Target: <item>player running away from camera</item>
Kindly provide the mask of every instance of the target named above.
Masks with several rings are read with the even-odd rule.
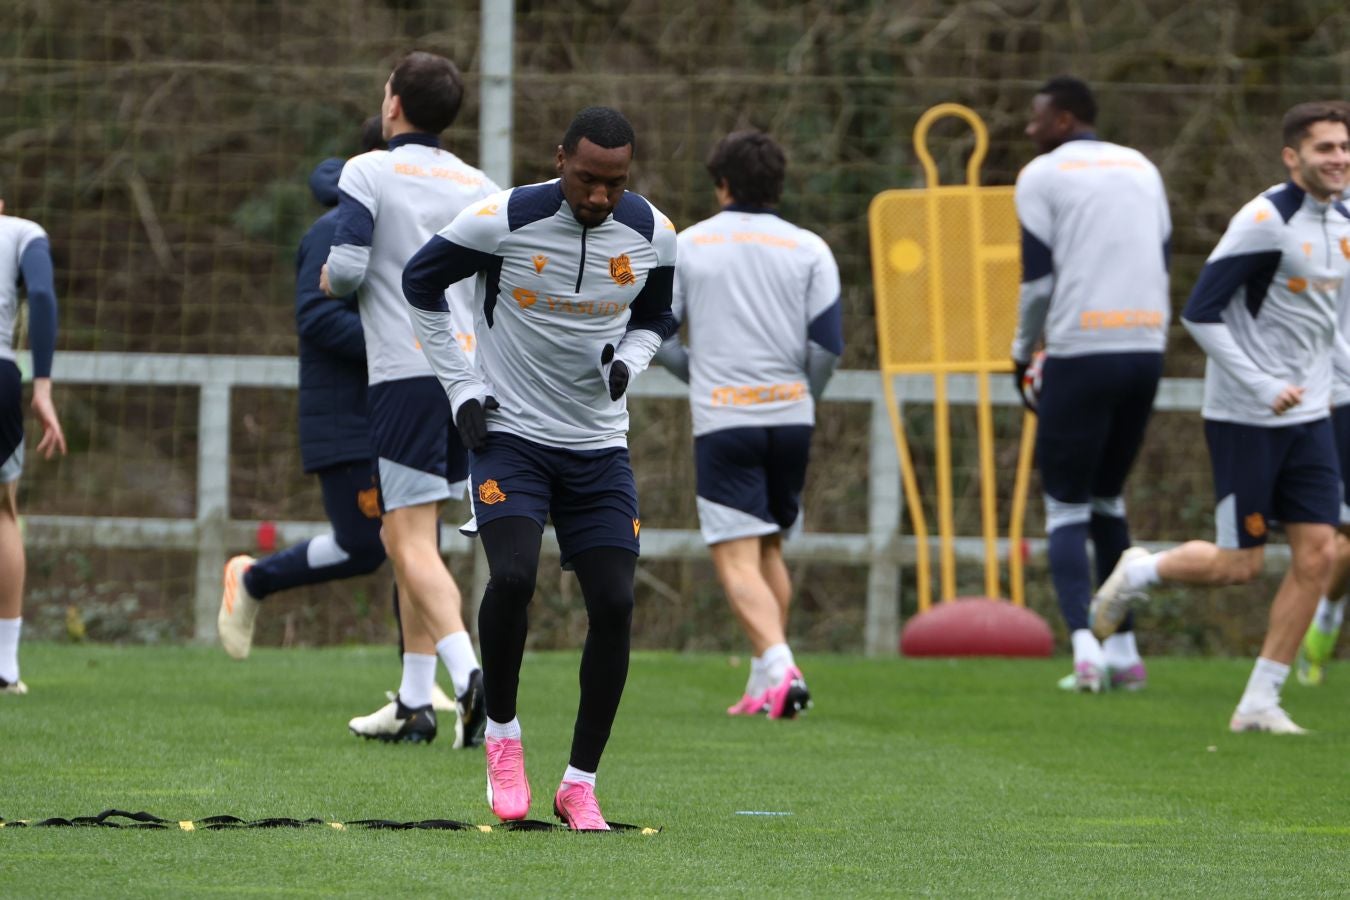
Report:
[[[1017,387],[1038,417],[1036,457],[1044,489],[1049,566],[1059,605],[1072,641],[1075,671],[1060,686],[1095,693],[1110,688],[1140,689],[1146,677],[1129,615],[1102,644],[1089,627],[1088,610],[1094,592],[1131,544],[1122,490],[1144,437],[1161,373],[1169,314],[1168,269],[1171,226],[1165,190],[1157,169],[1139,151],[1098,139],[1093,130],[1097,108],[1089,87],[1077,79],[1057,76],[1046,83],[1034,97],[1027,132],[1041,154],[1019,174],[1014,197],[1022,235],[1022,280],[1019,321],[1011,350]],[[1024,376],[1040,341],[1045,347],[1040,394],[1035,402],[1024,393]],[[1089,565],[1088,542],[1092,542],[1096,571]]]
[[[1203,413],[1215,484],[1217,542],[1192,541],[1154,555],[1140,548],[1129,549],[1095,598],[1091,615],[1095,633],[1108,636],[1150,585],[1161,582],[1209,585],[1239,584],[1254,580],[1262,570],[1264,546],[1272,520],[1284,523],[1292,561],[1271,605],[1267,635],[1246,688],[1230,721],[1231,730],[1304,734],[1281,707],[1281,689],[1319,599],[1326,593],[1334,559],[1336,526],[1341,522],[1341,481],[1330,410],[1333,365],[1343,365],[1337,334],[1338,302],[1350,262],[1350,213],[1337,199],[1347,183],[1350,143],[1344,111],[1328,103],[1295,105],[1284,117],[1282,158],[1291,180],[1258,196],[1236,214],[1206,264],[1183,312],[1183,323],[1208,355]]]
[[[28,689],[20,677],[18,654],[22,624],[22,606],[26,564],[17,503],[18,485],[24,462],[23,392],[21,376],[13,347],[19,310],[19,285],[22,281],[27,294],[29,312],[28,329],[33,366],[32,407],[44,432],[35,449],[47,460],[55,453],[66,454],[66,442],[52,398],[51,372],[57,329],[57,307],[49,242],[44,229],[35,222],[4,214],[4,201],[0,198],[0,695],[25,695]]]
[[[331,298],[320,288],[320,271],[330,251],[337,222],[338,184],[345,160],[331,157],[318,165],[308,181],[316,200],[328,209],[302,237],[296,257],[296,320],[299,343],[299,440],[304,471],[318,476],[331,531],[258,560],[243,554],[227,561],[217,630],[225,651],[237,659],[247,658],[252,646],[257,613],[264,598],[299,586],[319,584],[373,573],[387,558],[381,540],[378,495],[371,472],[365,343],[355,294]],[[385,149],[382,118],[377,115],[363,123],[359,142],[361,153]],[[435,686],[432,705],[439,711],[455,711],[454,702]]]
[[[401,290],[403,265],[443,223],[497,188],[484,174],[441,147],[437,135],[454,121],[464,92],[459,72],[448,59],[418,51],[401,60],[386,83],[381,113],[388,151],[372,151],[346,162],[339,183],[339,203],[333,245],[319,279],[330,297],[356,292],[365,341],[371,450],[383,519],[382,536],[398,585],[405,648],[402,679],[395,700],[372,715],[351,720],[353,733],[392,740],[429,741],[437,734],[432,701],[437,655],[446,664],[458,698],[465,746],[472,745],[483,724],[481,677],[473,646],[462,619],[460,593],[438,550],[439,505],[463,492],[468,463],[452,424],[450,406],[417,342]],[[469,291],[463,288],[446,298],[457,315],[448,328],[454,340],[468,342]]]
[[[580,700],[568,765],[554,799],[554,811],[572,830],[608,829],[594,795],[595,777],[622,695],[627,674],[640,524],[635,484],[626,443],[628,425],[625,392],[676,326],[670,308],[677,237],[670,221],[642,196],[625,191],[636,138],[628,121],[613,108],[593,107],[578,112],[556,153],[557,180],[507,190],[466,209],[408,262],[403,285],[424,349],[444,386],[471,459],[473,508],[491,574],[478,616],[488,720],[486,732],[487,792],[492,811],[504,821],[525,818],[531,805],[517,714],[518,684],[545,520],[553,521],[564,567],[576,571],[589,622],[580,667]],[[475,275],[478,355],[472,366],[455,339],[443,291]]]
[[[688,326],[688,352],[674,335],[664,343],[657,360],[690,385],[700,526],[721,583],[753,649],[750,675],[742,697],[727,714],[791,718],[810,705],[809,692],[786,639],[792,584],[782,553],[782,537],[797,524],[814,422],[814,408],[843,350],[839,269],[829,248],[820,237],[777,215],[787,165],[782,149],[770,136],[754,130],[726,135],[711,151],[706,163],[721,212],[681,232],[672,312]]]

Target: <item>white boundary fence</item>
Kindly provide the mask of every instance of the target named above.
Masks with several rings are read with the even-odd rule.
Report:
[[[234,387],[296,388],[299,368],[294,357],[63,352],[57,355],[52,377],[59,383],[179,386],[200,388],[196,518],[176,518],[28,515],[25,519],[29,542],[50,546],[85,546],[193,550],[197,554],[193,608],[195,641],[213,641],[226,548],[253,546],[259,522],[231,518],[228,510],[231,403]],[[864,647],[868,656],[896,655],[900,628],[900,565],[914,558],[913,538],[901,539],[902,503],[900,475],[878,372],[840,370],[828,386],[826,401],[870,404],[867,531],[863,533],[805,533],[784,545],[789,557],[868,566]],[[697,530],[643,528],[642,556],[649,559],[705,559],[708,552]],[[1164,379],[1155,407],[1161,410],[1199,410],[1202,384],[1193,379]],[[682,398],[687,388],[662,370],[650,370],[633,384],[632,397]],[[327,522],[277,521],[277,546],[286,546],[329,530]],[[902,376],[897,379],[901,402],[932,403],[933,383],[929,376]],[[974,378],[956,375],[949,380],[949,398],[954,405],[973,405],[977,396]],[[445,528],[442,552],[473,553],[472,543],[452,528]],[[1015,405],[1019,402],[1007,378],[994,378],[992,394],[995,405]],[[981,558],[983,544],[978,537],[957,538],[957,555]],[[470,599],[480,597],[486,572],[480,558]],[[551,528],[545,534],[546,547],[557,549]],[[1000,541],[999,556],[1006,557],[1007,541]],[[1030,540],[1032,550],[1040,550],[1042,540]]]

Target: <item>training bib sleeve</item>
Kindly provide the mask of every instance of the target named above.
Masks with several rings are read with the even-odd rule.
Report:
[[[1055,285],[1053,254],[1051,248],[1053,213],[1050,193],[1040,173],[1044,167],[1037,160],[1023,169],[1015,188],[1014,199],[1021,232],[1021,252],[1022,272],[1019,302],[1019,316],[1011,351],[1012,358],[1019,363],[1029,362],[1043,334]]]
[[[1270,202],[1263,197],[1251,202],[1232,219],[1228,228],[1209,258],[1183,310],[1182,320],[1185,327],[1211,360],[1267,406],[1271,406],[1285,386],[1282,380],[1266,374],[1238,344],[1222,314],[1241,296],[1254,311],[1264,298],[1280,262],[1281,254],[1279,241],[1283,218]]]
[[[370,169],[375,154],[367,154],[353,158],[345,164],[339,180],[339,200],[336,230],[327,263],[330,289],[336,297],[354,293],[364,280],[369,262],[374,230],[375,217],[378,212],[378,190]]]
[[[657,228],[653,233],[652,244],[657,256],[656,266],[649,271],[643,288],[630,307],[630,316],[625,333],[615,350],[615,358],[623,361],[628,368],[631,380],[647,369],[663,342],[677,333],[678,322],[672,311],[676,255],[676,234],[672,228]]]
[[[501,261],[495,252],[502,237],[500,218],[479,215],[495,203],[505,204],[505,195],[491,197],[465,209],[416,253],[404,268],[402,285],[415,332],[430,365],[446,392],[455,416],[466,400],[477,398],[481,401],[489,394],[488,386],[475,369],[456,337],[446,291],[449,286],[468,277],[499,270]],[[485,302],[493,302],[496,297],[480,297]]]
[[[26,245],[20,256],[20,268],[27,294],[29,310],[29,340],[33,363],[34,378],[50,378],[57,333],[57,301],[54,286],[53,266],[48,241],[44,232],[38,231],[38,235]]]

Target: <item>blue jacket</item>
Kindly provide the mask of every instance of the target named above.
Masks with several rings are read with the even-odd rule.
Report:
[[[317,200],[331,210],[318,219],[304,235],[297,251],[296,316],[299,345],[299,433],[304,471],[311,472],[342,463],[371,459],[366,399],[367,377],[364,336],[355,295],[332,300],[319,289],[320,270],[326,261],[336,228],[337,183],[344,164],[340,159],[327,159],[317,167],[308,182]]]

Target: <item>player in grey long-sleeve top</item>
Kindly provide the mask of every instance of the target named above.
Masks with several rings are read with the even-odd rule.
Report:
[[[1329,414],[1333,366],[1343,365],[1337,325],[1343,283],[1350,272],[1350,212],[1338,201],[1350,168],[1350,131],[1344,111],[1333,104],[1307,103],[1292,108],[1284,117],[1282,158],[1291,180],[1256,197],[1236,214],[1206,264],[1182,315],[1185,326],[1208,355],[1203,413],[1216,490],[1216,542],[1193,541],[1155,555],[1136,547],[1127,552],[1092,604],[1093,629],[1100,635],[1109,634],[1134,600],[1142,598],[1148,585],[1162,581],[1214,585],[1248,582],[1260,573],[1270,522],[1282,522],[1292,551],[1291,565],[1274,598],[1267,635],[1249,681],[1230,723],[1231,730],[1303,734],[1281,706],[1281,689],[1320,596],[1326,591],[1334,559],[1335,531],[1341,520],[1341,477]]]
[[[690,385],[697,477],[697,502],[701,529],[728,600],[751,643],[753,654],[746,689],[727,714],[791,718],[811,704],[808,689],[786,639],[792,584],[782,554],[782,536],[797,524],[815,418],[814,408],[843,350],[841,289],[837,263],[824,240],[776,213],[786,174],[786,155],[770,136],[753,130],[726,135],[711,151],[707,164],[721,212],[681,232],[672,311],[688,325],[689,352],[673,336],[664,343],[659,360]]]
[[[1168,263],[1171,223],[1162,177],[1150,161],[1136,150],[1099,139],[1093,130],[1097,105],[1086,83],[1063,75],[1047,82],[1034,97],[1027,132],[1042,153],[1019,174],[1014,197],[1022,233],[1023,276],[1018,327],[1011,350],[1018,387],[1038,341],[1045,339],[1043,385],[1035,408],[1039,419],[1035,453],[1044,491],[1049,569],[1073,648],[1074,672],[1060,686],[1095,693],[1109,687],[1138,690],[1147,676],[1129,619],[1103,643],[1090,631],[1087,613],[1094,588],[1102,583],[1131,543],[1122,491],[1147,428],[1160,375],[1170,309]],[[1087,548],[1093,544],[1096,572],[1092,573]]]
[[[525,818],[531,802],[516,704],[528,625],[526,610],[535,589],[543,525],[552,518],[563,564],[575,569],[587,609],[588,629],[580,667],[580,700],[569,762],[554,801],[554,811],[574,830],[607,830],[593,787],[627,677],[635,574],[640,530],[636,488],[626,445],[628,422],[625,392],[676,326],[670,308],[676,249],[675,227],[647,199],[625,190],[636,140],[630,123],[617,110],[594,106],[577,113],[556,153],[557,180],[497,193],[468,208],[422,247],[404,269],[403,287],[424,352],[449,398],[463,442],[470,450],[474,510],[491,574],[478,616],[488,720],[485,730],[489,804],[503,821]],[[478,357],[471,366],[455,339],[445,289],[458,282],[474,284]]]
[[[18,649],[22,625],[22,604],[26,565],[18,514],[17,492],[24,461],[24,439],[21,377],[12,343],[18,316],[19,283],[26,287],[30,312],[28,328],[34,368],[32,408],[44,431],[36,449],[45,458],[66,451],[66,442],[51,395],[51,368],[55,345],[57,310],[48,237],[38,223],[4,214],[4,201],[0,198],[0,695],[23,695],[28,689],[19,677]]]

